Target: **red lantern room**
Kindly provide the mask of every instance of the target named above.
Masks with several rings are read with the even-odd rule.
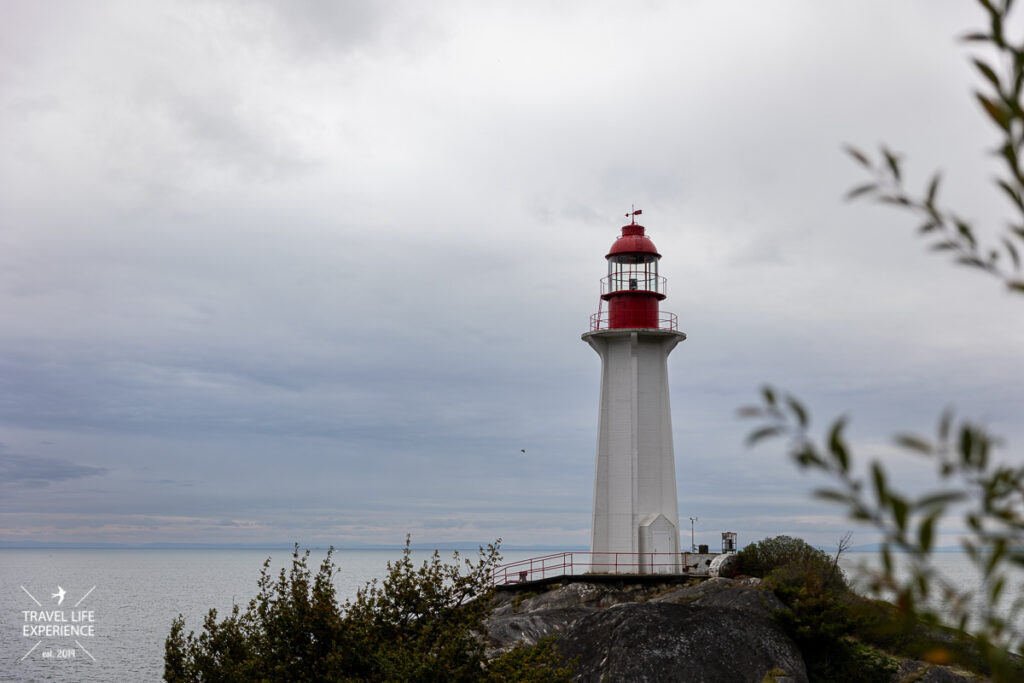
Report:
[[[658,264],[661,256],[653,243],[645,234],[645,228],[635,222],[635,216],[641,214],[642,210],[636,210],[626,215],[631,219],[631,223],[622,227],[620,237],[615,241],[606,257],[608,264],[608,275],[601,280],[601,310],[592,317],[591,330],[636,328],[643,329],[677,329],[676,315],[659,311],[659,302],[666,298],[666,279],[658,274]],[[607,312],[603,311],[607,301]]]

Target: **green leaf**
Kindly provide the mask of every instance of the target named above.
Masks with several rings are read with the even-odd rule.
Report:
[[[901,175],[898,158],[892,151],[884,147],[882,149],[882,153],[893,176],[897,182],[901,181]]]
[[[872,477],[875,489],[876,497],[880,505],[884,505],[888,499],[888,493],[886,488],[885,473],[881,465],[876,461],[871,464]]]
[[[948,439],[949,429],[952,422],[953,415],[951,410],[947,407],[943,412],[940,418],[938,429],[938,435],[940,442],[945,443]]]
[[[849,468],[849,457],[848,450],[843,440],[842,433],[846,423],[846,418],[842,417],[835,421],[829,433],[829,449],[842,472],[848,472]]]
[[[988,265],[978,257],[970,256],[960,256],[954,261],[958,264],[985,269]]]
[[[762,394],[765,401],[768,405],[772,406],[776,406],[776,398],[775,393],[770,386],[764,386],[762,390]]]
[[[965,493],[958,491],[943,491],[936,493],[927,495],[919,499],[915,504],[916,509],[925,509],[937,506],[944,507],[949,504],[957,502],[965,498]]]
[[[912,203],[910,199],[903,195],[882,195],[876,200],[882,203],[900,206],[910,206]]]
[[[900,434],[895,437],[896,444],[903,448],[916,451],[926,455],[932,454],[932,447],[930,443],[918,437],[907,434]]]
[[[1021,194],[1017,190],[1004,180],[1000,179],[996,182],[1004,192],[1019,209],[1024,209],[1024,202],[1022,202]]]
[[[871,167],[868,157],[859,150],[851,145],[844,145],[844,151],[859,163],[867,168]]]
[[[1006,581],[1004,576],[1000,576],[994,581],[989,589],[989,600],[991,604],[996,604],[1005,586]]]
[[[1007,286],[1011,291],[1020,292],[1024,292],[1024,280],[1016,280],[1007,282]]]
[[[780,435],[783,431],[783,427],[775,425],[777,426],[767,426],[754,431],[747,437],[746,441],[747,447],[752,446],[763,439]]]
[[[991,119],[1002,129],[1006,132],[1010,132],[1010,113],[1003,106],[979,93],[974,93],[977,99]]]
[[[965,42],[990,42],[991,38],[988,34],[979,32],[974,32],[963,35],[960,39]]]
[[[959,234],[968,242],[972,249],[977,245],[970,225],[963,221],[958,219],[955,222]]]
[[[981,72],[983,76],[993,84],[997,90],[1000,89],[1000,83],[998,77],[992,68],[985,63],[978,59],[972,59],[973,62],[976,68]]]
[[[808,416],[806,411],[802,404],[798,400],[788,394],[786,397],[786,401],[790,409],[796,417],[799,425],[802,428],[806,428],[808,424]]]
[[[895,495],[889,494],[889,501],[897,528],[902,532],[906,530],[909,507],[906,501],[900,497]]]
[[[922,573],[915,573],[914,579],[916,584],[916,588],[919,594],[922,598],[926,598],[929,593],[929,584],[927,576]]]
[[[836,489],[818,489],[813,492],[813,497],[823,500],[846,504],[851,504],[855,502],[856,498],[852,495]]]
[[[808,446],[793,454],[794,458],[800,466],[805,468],[813,465],[822,469],[825,465],[825,462],[816,453],[813,449]]]
[[[845,200],[849,201],[869,192],[876,190],[877,184],[872,182],[860,185],[855,187],[849,191],[847,193],[844,197]]]
[[[743,418],[753,418],[762,417],[764,413],[763,409],[759,406],[743,406],[738,411],[738,417]]]
[[[961,458],[961,463],[965,465],[971,465],[973,458],[974,434],[971,428],[966,426],[961,430],[958,451]]]
[[[918,538],[920,548],[926,554],[931,551],[934,534],[934,529],[937,516],[942,512],[938,511],[926,517],[919,527]]]
[[[1006,161],[1010,168],[1014,171],[1015,175],[1018,167],[1018,162],[1017,151],[1013,144],[1008,143],[999,148],[999,153]]]
[[[936,198],[939,185],[941,178],[941,174],[937,172],[934,175],[929,185],[927,193],[927,198],[926,202],[929,206],[933,205]]]
[[[1007,252],[1010,256],[1015,269],[1020,270],[1020,261],[1019,254],[1015,246],[1009,239],[1004,237],[1002,241]]]
[[[985,565],[984,573],[986,577],[990,577],[1001,561],[1005,556],[1007,548],[1007,543],[1005,538],[997,538],[994,543],[991,552]]]

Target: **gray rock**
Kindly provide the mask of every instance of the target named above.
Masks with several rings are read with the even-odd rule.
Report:
[[[485,623],[489,645],[486,652],[487,658],[493,658],[519,644],[530,646],[537,644],[541,639],[564,632],[581,618],[595,612],[596,608],[580,607],[565,607],[565,608],[520,614],[515,613],[496,616],[492,615]]]
[[[802,683],[808,680],[800,651],[782,630],[769,619],[736,608],[662,603],[630,603],[595,612],[581,618],[565,631],[559,642],[559,649],[567,660],[578,656],[577,681],[663,681],[761,683],[770,672],[776,679]]]
[[[539,587],[539,593],[529,592],[516,594],[512,592],[502,592],[497,595],[492,603],[492,616],[502,616],[515,613],[522,614],[583,606],[597,608],[604,608],[623,603],[643,601],[662,588],[655,586],[627,585],[619,586],[579,581],[548,587]]]
[[[708,604],[726,605],[731,602],[736,602],[738,608],[751,605],[759,601],[750,599],[750,596],[764,597],[769,601],[768,605],[769,609],[780,609],[782,606],[772,593],[757,589],[761,579],[751,578],[740,579],[712,578],[693,585],[678,587],[652,597],[650,602],[695,603],[704,601]],[[743,599],[739,598],[740,593],[746,595]]]
[[[757,589],[758,580],[715,578],[690,586],[611,584],[581,581],[530,590],[500,592],[494,599],[492,615],[487,619],[488,657],[496,656],[520,643],[531,645],[548,636],[560,634],[559,649],[567,659],[579,656],[578,681],[716,681],[761,683],[766,678],[782,683],[805,683],[808,676],[799,649],[770,617],[773,610],[783,607],[772,593]]]

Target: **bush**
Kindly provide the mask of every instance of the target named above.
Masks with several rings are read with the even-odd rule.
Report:
[[[811,546],[801,539],[783,535],[764,539],[747,546],[738,553],[740,560],[740,571],[751,576],[766,578],[775,570],[782,570],[779,580],[791,580],[795,577],[812,577],[825,588],[834,589],[842,589],[846,587],[845,575],[838,565],[828,554]]]
[[[331,549],[314,577],[307,564],[309,550],[300,555],[296,545],[291,568],[274,578],[269,571],[269,559],[263,564],[258,594],[243,612],[236,604],[230,616],[218,623],[216,610],[210,611],[198,636],[192,631],[186,636],[183,616],[175,619],[165,645],[165,678],[166,682],[205,681],[568,681],[570,675],[551,640],[532,648],[518,648],[489,662],[484,656],[483,623],[489,609],[491,571],[501,558],[495,545],[482,550],[477,561],[442,563],[437,552],[419,567],[413,565],[408,539],[401,559],[388,563],[387,577],[372,582],[358,592],[355,600],[338,606],[332,580],[336,572]]]
[[[853,608],[858,599],[848,588],[845,577],[836,560],[802,540],[786,536],[775,536],[747,546],[740,553],[741,570],[749,575],[762,577],[764,587],[772,591],[786,607],[775,613],[774,618],[794,640],[802,651],[811,681],[846,681],[852,683],[878,683],[890,681],[897,668],[895,659],[851,639],[864,620]]]

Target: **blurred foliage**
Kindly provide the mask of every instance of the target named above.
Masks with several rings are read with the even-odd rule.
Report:
[[[209,611],[200,634],[187,633],[182,615],[175,619],[165,645],[165,680],[171,683],[190,681],[550,681],[568,681],[572,670],[562,664],[553,640],[543,641],[533,648],[519,647],[488,662],[484,655],[483,622],[489,611],[492,571],[501,559],[496,544],[481,550],[477,561],[459,562],[458,552],[450,563],[442,562],[437,552],[418,567],[412,561],[408,538],[401,559],[388,563],[385,579],[375,579],[342,605],[338,605],[332,580],[337,571],[331,548],[314,576],[308,565],[309,550],[302,554],[295,548],[290,569],[273,578],[266,560],[258,584],[259,592],[243,612],[236,604],[231,615],[218,623],[216,610]]]
[[[797,398],[766,386],[759,403],[740,412],[762,422],[747,438],[751,444],[773,437],[787,437],[791,455],[800,468],[823,476],[832,483],[815,491],[818,498],[843,506],[851,519],[873,528],[881,535],[880,570],[870,576],[870,587],[877,595],[895,598],[894,622],[906,632],[922,622],[953,623],[961,640],[969,630],[974,648],[995,680],[1023,680],[1024,674],[1012,653],[1019,652],[1024,639],[1019,627],[1021,600],[1011,598],[1010,569],[1024,566],[1024,467],[996,462],[992,453],[1001,443],[982,426],[969,420],[959,420],[948,410],[940,418],[933,438],[908,433],[895,436],[898,448],[926,459],[935,468],[941,488],[917,496],[906,493],[878,460],[871,460],[865,469],[854,467],[855,457],[845,435],[847,418],[836,418],[819,439],[811,435],[810,412]],[[984,46],[987,57],[972,58],[983,83],[973,95],[1001,140],[995,152],[1003,172],[994,181],[1009,201],[1013,218],[992,245],[983,245],[976,226],[939,202],[940,173],[935,173],[920,196],[905,189],[901,158],[884,146],[877,161],[852,146],[846,151],[875,177],[872,181],[851,189],[848,198],[866,197],[909,211],[923,219],[918,232],[930,241],[931,250],[953,253],[955,262],[997,277],[1012,293],[1024,294],[1020,252],[1024,251],[1024,168],[1021,163],[1021,148],[1024,143],[1024,42],[1012,42],[1006,33],[1013,1],[979,0],[989,28],[964,36],[967,43]],[[966,532],[961,543],[977,573],[976,589],[966,590],[954,584],[933,565],[932,554],[938,524],[952,513],[961,514]],[[922,658],[942,664],[957,658],[952,637],[922,649]],[[906,566],[900,572],[897,559]]]
[[[973,57],[972,63],[983,78],[982,87],[972,93],[1000,138],[994,153],[1002,167],[1002,174],[994,181],[1008,201],[1015,216],[995,242],[987,245],[982,243],[973,224],[957,212],[942,206],[939,199],[941,173],[935,171],[921,194],[912,193],[905,188],[901,156],[884,145],[877,160],[860,150],[849,145],[845,151],[873,175],[873,180],[857,186],[847,192],[847,199],[865,197],[912,212],[922,220],[917,232],[929,240],[932,251],[952,253],[956,263],[978,269],[998,278],[1013,292],[1024,293],[1024,272],[1021,267],[1024,250],[1024,168],[1021,156],[1024,139],[1024,42],[1013,43],[1006,33],[1013,0],[977,0],[986,13],[989,29],[967,34],[963,39],[970,44],[989,46],[992,58]]]

